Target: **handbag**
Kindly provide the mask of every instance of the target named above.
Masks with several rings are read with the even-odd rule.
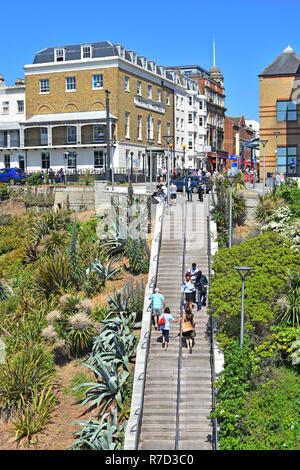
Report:
[[[182,322],[182,329],[183,333],[190,331],[194,331],[192,330],[194,329],[190,321],[185,321],[187,322]]]
[[[164,325],[165,323],[165,318],[163,315],[161,319],[159,319],[158,324],[159,325]]]

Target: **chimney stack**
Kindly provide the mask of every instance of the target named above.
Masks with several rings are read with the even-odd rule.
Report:
[[[25,80],[21,78],[18,78],[16,82],[15,83],[16,86],[23,86],[25,84]]]

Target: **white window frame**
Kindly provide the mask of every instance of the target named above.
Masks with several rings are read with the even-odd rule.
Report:
[[[137,128],[138,140],[142,140],[142,115],[138,115]]]
[[[3,101],[2,104],[2,114],[9,114],[9,101]]]
[[[130,114],[129,112],[125,112],[125,137],[126,139],[130,139]]]
[[[92,58],[92,46],[90,45],[82,45],[81,48],[81,59],[88,59]],[[83,56],[88,52],[89,55],[86,57]]]
[[[158,87],[157,92],[157,102],[161,102],[161,91]]]
[[[137,80],[137,95],[141,96],[142,94],[142,90],[141,92],[142,88],[142,82],[139,80]]]
[[[147,90],[147,95],[148,99],[152,99],[152,86],[150,85],[148,85]]]
[[[161,122],[159,119],[157,122],[157,142],[160,143],[161,143]]]
[[[65,77],[66,87],[66,92],[75,92],[76,90],[76,77],[74,76],[67,76],[69,77]]]
[[[169,107],[170,105],[170,93],[168,92],[166,92],[166,103]]]
[[[125,74],[124,81],[124,90],[128,92],[130,91],[130,80],[129,76],[126,76]]]
[[[24,113],[24,100],[17,100],[17,107],[18,111],[16,112],[20,113]]]
[[[103,74],[93,74],[92,77],[92,89],[95,90],[99,89],[103,89]],[[95,78],[98,77],[100,78]],[[98,85],[99,83],[99,87]]]
[[[50,93],[50,86],[49,79],[47,78],[45,79],[41,79],[39,80],[40,90],[40,94]]]
[[[94,150],[94,168],[104,168],[105,164],[105,159],[104,150]],[[97,160],[101,162],[102,163],[95,164],[96,158],[100,160]]]
[[[166,125],[166,135],[169,136],[171,135],[171,123],[167,122]]]
[[[54,50],[55,58],[55,62],[60,62],[65,61],[65,49],[63,48],[55,48]],[[59,53],[62,51],[62,54]]]

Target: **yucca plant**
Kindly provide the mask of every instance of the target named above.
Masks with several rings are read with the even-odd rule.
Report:
[[[51,254],[55,252],[55,251],[59,251],[65,247],[68,235],[66,231],[60,230],[54,230],[50,232],[49,237],[46,242],[45,245],[45,249],[47,254]]]
[[[44,357],[40,353],[39,349],[33,350],[25,350],[15,354],[7,358],[5,363],[0,368],[0,411],[8,415],[15,412],[19,406],[31,402],[33,392],[37,389],[41,390],[54,382],[54,374],[53,370],[47,369],[43,366]]]
[[[44,259],[41,261],[36,272],[32,278],[32,282],[35,289],[37,291],[48,297],[53,293],[58,293],[62,289],[67,288],[70,284],[72,277],[72,267],[68,256],[64,253],[57,252],[52,256]]]
[[[97,382],[80,384],[74,388],[74,390],[81,387],[89,387],[86,393],[86,397],[83,401],[80,406],[88,404],[90,408],[100,407],[99,415],[105,411],[109,405],[115,401],[120,408],[122,401],[122,395],[121,393],[122,387],[129,374],[128,372],[123,370],[119,372],[116,363],[108,364],[99,357],[97,357],[94,365],[87,363],[83,363],[94,372]]]
[[[68,339],[70,344],[73,351],[77,355],[87,350],[92,341],[92,340],[96,333],[96,330],[92,320],[86,314],[82,313],[78,313],[68,318],[70,326],[68,334]]]
[[[58,402],[58,395],[53,391],[53,387],[49,385],[39,392],[36,387],[33,391],[31,401],[26,401],[22,398],[18,409],[18,413],[12,423],[13,427],[16,432],[15,437],[25,436],[29,442],[32,436],[43,429],[49,421],[54,408]]]

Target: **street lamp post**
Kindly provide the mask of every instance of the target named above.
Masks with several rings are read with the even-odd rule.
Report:
[[[146,180],[145,167],[145,153],[142,153],[143,163],[143,173],[145,177],[145,182],[146,184]]]
[[[260,141],[263,146],[263,196],[265,193],[265,179],[266,181],[265,174],[265,149],[266,145],[268,142],[268,140],[260,140]]]
[[[152,184],[153,170],[152,153],[152,146],[154,143],[154,139],[150,138],[147,141],[150,147],[150,193],[152,196]]]
[[[106,180],[110,181],[110,144],[111,146],[110,139],[110,124],[109,105],[109,96],[110,92],[109,90],[105,90],[106,96],[106,133],[107,153],[106,172]]]
[[[241,321],[240,340],[240,347],[242,348],[244,340],[244,291],[245,279],[250,273],[253,269],[252,267],[234,267],[234,268],[240,275],[242,282],[242,292],[241,311]]]
[[[182,145],[183,151],[183,162],[182,160],[183,168],[183,175],[184,177],[184,172],[185,158],[186,145],[184,145],[186,144]]]
[[[276,148],[275,152],[276,156],[276,168],[277,170],[278,160],[278,136],[280,135],[280,131],[275,131],[274,134],[276,138]]]
[[[233,184],[235,180],[235,175],[231,174],[229,175],[227,175],[227,180],[229,181],[230,187],[230,199],[229,218],[229,236],[228,245],[230,249],[232,246],[232,190]]]
[[[170,163],[169,152],[170,144],[173,138],[173,136],[169,135],[165,135],[167,136],[163,136],[164,140],[166,141],[168,146],[167,161],[167,205],[169,208],[170,202]]]

